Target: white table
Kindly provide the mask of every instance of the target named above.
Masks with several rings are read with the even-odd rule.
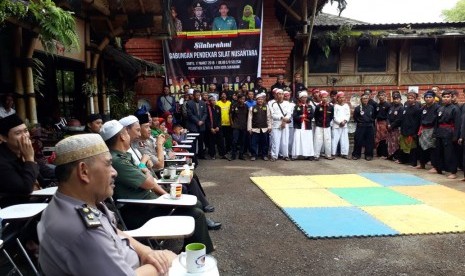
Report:
[[[174,152],[175,156],[194,156],[195,154],[191,152]]]
[[[192,172],[195,168],[195,163],[191,163],[193,164],[189,166],[189,168]],[[176,169],[177,171],[181,171],[185,169],[184,168],[183,166],[177,166]]]
[[[186,160],[187,160],[185,156],[182,158],[170,159],[166,159],[163,161],[168,162],[186,162]]]
[[[200,136],[200,133],[187,133],[186,136],[194,136],[192,137]]]
[[[190,137],[186,137],[186,140],[192,140],[192,141],[196,139],[196,137],[192,136]]]
[[[145,238],[164,239],[168,239],[183,238],[191,236],[193,234],[195,227],[195,221],[193,217],[187,216],[161,216],[159,217],[155,217],[146,222],[144,225],[139,228],[134,230],[124,231],[125,233],[134,238]]]
[[[157,179],[157,184],[162,185],[177,183],[182,184],[189,184],[190,182],[191,181],[187,182],[180,182],[178,181],[179,175],[176,176],[178,177],[171,179],[173,178],[169,178],[167,179],[163,178]]]
[[[188,273],[185,267],[185,252],[183,252],[174,260],[171,267],[170,266],[169,275],[172,276],[192,276],[190,275],[197,276],[219,276],[219,273],[216,260],[213,256],[209,255],[206,255],[205,263],[205,267],[204,267],[202,272],[194,273]]]
[[[194,143],[194,141],[192,140],[182,140],[181,143],[190,144]]]
[[[174,145],[173,148],[177,148],[188,149],[192,148],[192,145]]]
[[[3,209],[0,209],[0,218],[5,219],[21,219],[30,218],[35,216],[40,213],[46,208],[48,204],[46,203],[29,203],[25,204],[21,204],[9,206]]]
[[[45,197],[49,196],[53,196],[56,192],[58,188],[59,187],[49,187],[47,188],[33,191],[30,195],[33,196],[45,196]]]
[[[120,199],[116,201],[119,203],[144,204],[151,205],[161,205],[184,206],[194,206],[197,202],[197,197],[193,195],[186,194],[182,194],[181,198],[179,199],[171,199],[169,194],[166,194],[161,196],[156,199]]]

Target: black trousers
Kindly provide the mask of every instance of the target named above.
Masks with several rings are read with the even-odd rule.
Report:
[[[373,125],[369,125],[371,126],[357,126],[355,133],[354,140],[354,149],[352,155],[354,157],[360,158],[361,156],[361,152],[363,146],[365,149],[365,158],[368,157],[373,157],[374,139],[374,129]]]
[[[435,167],[439,174],[445,171],[449,172],[453,174],[457,173],[457,155],[455,151],[455,146],[452,140],[452,133],[449,135],[442,135],[436,138],[436,147],[434,156],[436,167]]]
[[[420,164],[423,166],[430,161],[432,162],[433,167],[435,167],[434,161],[433,160],[434,148],[431,148],[424,150],[419,146],[417,151],[418,153]]]
[[[216,154],[216,148],[218,148],[218,152],[220,156],[224,156],[225,154],[225,150],[223,134],[220,128],[220,131],[214,134],[209,131],[206,132],[206,141],[208,141],[208,153],[210,157],[214,157]]]
[[[233,134],[231,126],[221,126],[221,131],[223,135],[224,139],[225,148],[226,152],[230,152],[232,147]]]
[[[387,157],[388,155],[387,141],[385,140],[381,140],[383,141],[380,141],[376,150],[376,152],[378,157],[382,156]]]
[[[258,157],[262,158],[268,156],[269,140],[268,138],[269,136],[268,132],[263,132],[260,129],[260,133],[255,133],[254,131],[251,135],[251,152],[252,156],[257,158]]]
[[[202,158],[202,160],[205,156],[204,139],[205,141],[205,131],[202,131],[198,133],[201,135],[197,136],[197,152],[198,158]]]
[[[243,129],[233,129],[233,142],[232,146],[231,155],[233,157],[235,157],[237,152],[237,148],[239,148],[239,156],[242,156],[244,153],[246,141],[246,138],[247,130]]]

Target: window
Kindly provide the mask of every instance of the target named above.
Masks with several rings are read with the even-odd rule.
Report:
[[[60,107],[60,113],[64,117],[69,118],[74,116],[74,97],[75,83],[74,72],[72,71],[56,70],[56,79],[58,94],[58,99]]]
[[[465,40],[462,40],[459,47],[460,47],[460,70],[465,70]]]
[[[327,58],[325,54],[321,47],[315,44],[311,47],[310,52],[308,57],[309,65],[309,73],[338,73],[339,53],[339,48],[331,48],[331,49]]]
[[[411,71],[438,71],[440,68],[440,55],[439,46],[438,42],[433,39],[420,39],[416,40],[413,40],[411,46],[410,50],[411,62]]]
[[[387,69],[387,51],[385,45],[381,45],[376,47],[366,46],[360,46],[358,50],[357,59],[357,72],[385,72]]]

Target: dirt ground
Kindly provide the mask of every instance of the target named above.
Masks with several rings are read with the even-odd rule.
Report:
[[[289,161],[266,162],[261,160],[253,161],[202,160],[196,171],[200,178],[210,201],[216,207],[216,211],[208,216],[223,223],[222,230],[210,232],[217,250],[212,254],[217,259],[221,275],[403,275],[465,275],[464,251],[465,247],[465,234],[417,235],[389,237],[348,238],[328,239],[308,239],[259,188],[252,183],[249,177],[254,176],[287,175],[311,175],[345,173],[378,172],[406,172],[465,192],[465,183],[457,180],[447,180],[445,176],[428,174],[425,170],[419,170],[384,160],[376,159],[372,161],[336,159],[332,161],[324,160],[317,162],[303,161]],[[464,175],[459,170],[459,179]]]

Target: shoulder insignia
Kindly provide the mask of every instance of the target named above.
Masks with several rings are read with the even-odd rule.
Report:
[[[77,211],[82,220],[86,227],[87,228],[94,228],[98,227],[102,225],[100,221],[99,215],[99,211],[86,205],[84,205],[76,208]]]

